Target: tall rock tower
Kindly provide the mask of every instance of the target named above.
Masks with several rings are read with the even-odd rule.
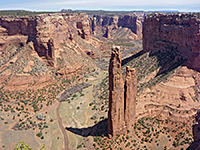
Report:
[[[110,61],[109,70],[109,102],[108,123],[108,134],[114,136],[118,134],[121,135],[119,134],[125,133],[125,131],[131,128],[131,126],[134,122],[136,111],[136,102],[137,86],[137,82],[136,69],[133,69],[129,67],[126,68],[125,87],[124,84],[121,68],[121,58],[120,47],[113,47]]]
[[[136,103],[137,87],[137,80],[136,69],[134,68],[130,68],[128,65],[126,68],[125,86],[125,105],[124,103],[125,108],[124,113],[125,111],[125,124],[127,129],[131,128],[131,125],[134,123],[135,119],[134,121],[136,114]]]
[[[113,47],[110,61],[109,70],[109,103],[108,122],[108,133],[114,136],[117,134],[119,134],[123,132],[125,126],[124,117],[124,86],[122,74],[121,69],[121,58],[120,47]]]

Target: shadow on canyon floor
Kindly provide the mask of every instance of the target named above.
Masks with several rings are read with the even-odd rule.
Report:
[[[195,137],[199,137],[196,135],[199,135],[200,127],[199,129],[199,124],[194,124],[192,128],[193,132],[193,138],[194,140],[189,146],[186,150],[199,150],[200,148],[200,142],[198,138],[195,139]],[[196,121],[198,121],[198,117],[196,115]],[[196,127],[196,131],[195,129]]]
[[[195,141],[193,142],[192,143],[186,150],[199,150],[197,149],[200,143]]]
[[[123,66],[132,60],[140,56],[146,52],[143,51],[141,51],[129,57],[122,60],[122,66]]]
[[[158,50],[154,52],[150,52],[148,55],[148,57],[146,56],[142,56],[142,55],[146,53],[144,50],[141,51],[129,57],[122,60],[122,66],[126,65],[126,64],[135,59],[141,56],[141,59],[143,59],[142,63],[144,62],[143,66],[144,65],[146,64],[148,67],[150,63],[151,64],[150,67],[152,67],[152,65],[156,65],[158,69],[159,66],[160,68],[157,74],[157,76],[158,76],[162,74],[164,75],[182,65],[186,62],[187,59],[181,56],[181,55],[177,50],[176,48],[167,48],[164,50]],[[157,61],[157,63],[153,62],[151,62],[151,57],[156,57]],[[135,65],[140,67],[142,64],[135,63],[137,64]],[[138,62],[141,63],[141,60]],[[148,69],[152,69],[150,68],[145,68]]]
[[[150,52],[149,56],[151,57],[156,56],[158,63],[158,65],[160,68],[157,74],[157,76],[161,75],[162,74],[166,74],[171,71],[179,67],[180,66],[185,65],[183,64],[187,61],[186,57],[183,57],[177,49],[178,48],[174,48],[173,47],[169,48],[165,48],[164,50],[159,50],[155,52]]]
[[[84,137],[93,136],[100,136],[102,135],[107,136],[107,129],[108,119],[104,119],[106,120],[103,120],[99,122],[93,126],[85,128],[80,128],[66,127],[65,129],[75,134],[77,134]]]

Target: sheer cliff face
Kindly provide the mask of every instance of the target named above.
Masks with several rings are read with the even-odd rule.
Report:
[[[43,15],[34,16],[20,17],[0,17],[0,36],[7,36],[12,37],[16,36],[27,37],[26,41],[25,42],[23,37],[22,39],[24,40],[19,40],[19,42],[23,44],[23,45],[31,41],[34,43],[34,47],[37,52],[39,56],[45,56],[48,61],[49,61],[51,65],[53,65],[54,57],[54,51],[58,49],[59,49],[60,44],[65,42],[68,39],[73,40],[73,36],[76,35],[82,36],[80,37],[87,40],[91,39],[90,38],[90,22],[88,16],[83,14],[77,15],[79,14],[45,14]]]
[[[127,15],[123,15],[125,16],[119,18],[118,22],[118,26],[125,27],[131,29],[132,32],[136,34],[141,38],[142,31],[141,33],[142,27],[141,23],[136,16]]]
[[[108,133],[113,135],[120,134],[123,132],[125,126],[124,121],[124,86],[122,74],[121,69],[121,55],[119,47],[113,47],[110,61],[109,70],[109,94],[110,92],[109,99],[109,104],[108,123]]]
[[[137,84],[136,69],[133,69],[129,67],[126,68],[125,87],[124,84],[121,68],[121,57],[120,48],[118,47],[113,47],[110,61],[109,70],[109,102],[108,123],[108,134],[112,135],[113,136],[119,135],[124,133],[128,130],[131,130],[131,128],[134,123],[136,111],[136,104]]]
[[[193,69],[200,70],[200,64],[199,66],[200,56],[200,19],[194,14],[178,14],[174,15],[162,14],[153,14],[155,15],[150,15],[146,16],[143,25],[143,49],[146,51],[157,52],[155,51],[161,50],[172,49],[176,49],[182,56],[188,60],[186,65],[189,67]]]
[[[142,37],[142,24],[140,20],[139,20],[137,16],[133,15],[129,15],[113,16],[105,16],[95,15],[91,18],[92,26],[92,30],[95,35],[97,31],[97,30],[101,30],[104,33],[106,33],[108,27],[111,31],[115,31],[113,32],[120,30],[122,28],[126,28],[131,30],[129,31],[133,34],[129,34],[129,36],[134,36],[131,38],[134,38],[136,40],[140,40]]]

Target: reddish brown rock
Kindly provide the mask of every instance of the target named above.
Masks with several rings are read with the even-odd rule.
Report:
[[[105,31],[104,37],[105,37],[109,39],[111,38],[111,30],[107,25],[106,29],[106,33]]]
[[[142,25],[141,21],[139,21],[138,17],[133,15],[125,15],[121,17],[120,17],[118,21],[118,26],[121,27],[125,27],[131,29],[131,31],[137,35],[139,40],[140,39],[142,38]]]
[[[103,35],[106,37],[108,30],[109,27],[109,31],[113,33],[113,38],[118,38],[119,35],[114,33],[126,33],[122,35],[127,35],[125,36],[120,38],[140,40],[142,39],[142,25],[141,21],[136,15],[132,15],[128,14],[130,15],[124,15],[116,16],[118,15],[113,16],[101,15],[94,15],[92,19],[94,23],[94,21],[95,19],[95,29],[96,33],[100,33],[101,36],[102,32],[101,34],[101,30],[104,34]],[[94,24],[93,22],[92,25],[92,29],[94,29]],[[124,29],[126,30],[123,30]]]
[[[0,17],[0,37],[3,37],[2,40],[0,38],[0,44],[3,45],[12,38],[16,46],[22,46],[31,41],[34,43],[34,48],[40,57],[45,58],[44,62],[51,66],[56,63],[55,54],[54,56],[54,51],[60,49],[61,45],[65,43],[68,39],[73,40],[73,36],[80,36],[84,39],[89,40],[91,36],[90,31],[90,21],[87,15],[83,14],[66,14],[59,13],[61,14],[45,14],[34,16],[25,16],[21,17],[3,16]],[[26,39],[26,41],[23,40]]]
[[[1,25],[0,27],[0,36],[7,36],[8,34],[8,33],[7,29],[2,27]]]
[[[82,20],[84,21],[77,22],[77,24],[78,34],[84,39],[89,40],[91,36],[89,35],[91,35],[90,30],[90,21],[88,20]]]
[[[136,102],[137,84],[136,69],[132,69],[129,67],[126,68],[126,74],[125,89],[124,87],[124,83],[121,70],[121,57],[120,48],[118,47],[113,47],[110,61],[109,70],[109,102],[108,123],[108,134],[114,136],[119,135],[125,133],[129,128],[130,130],[131,126],[134,122],[136,111]]]
[[[53,39],[49,39],[48,44],[47,42],[48,50],[45,52],[47,52],[46,55],[48,61],[51,66],[54,66],[55,53],[55,49]]]
[[[156,14],[147,15],[144,20],[143,27],[143,49],[146,51],[150,51],[153,53],[161,50],[165,50],[166,51],[167,49],[176,50],[180,53],[181,56],[188,60],[186,64],[188,67],[199,71],[200,69],[199,60],[200,62],[200,22],[199,17],[195,14],[160,14],[154,13]]]
[[[109,103],[108,122],[108,134],[110,134],[113,136],[123,133],[124,127],[125,129],[124,114],[124,86],[122,74],[121,69],[121,57],[120,48],[118,47],[113,47],[110,61],[109,70]]]
[[[92,32],[95,36],[96,35],[97,25],[96,21],[96,17],[93,17],[92,20]]]
[[[129,129],[130,129],[132,124],[134,123],[136,114],[136,103],[137,87],[137,80],[136,69],[134,68],[130,68],[128,65],[126,68],[125,86],[125,124],[128,130]]]

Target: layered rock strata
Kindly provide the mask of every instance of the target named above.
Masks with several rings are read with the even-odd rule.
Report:
[[[143,27],[143,49],[146,51],[151,51],[151,53],[154,53],[158,51],[175,50],[179,52],[181,56],[188,60],[186,64],[188,67],[199,71],[200,69],[199,60],[200,62],[200,19],[197,14],[162,14],[154,13],[156,14],[147,15],[144,20]]]
[[[111,31],[109,27],[106,27],[106,31],[104,35],[104,37],[108,38],[109,40],[111,37]]]
[[[120,48],[118,47],[113,47],[110,61],[109,70],[109,103],[108,122],[108,133],[114,136],[117,134],[118,134],[122,133],[125,127],[124,116],[124,87],[123,78],[121,70],[121,57]]]
[[[55,50],[58,50],[60,48],[60,44],[64,44],[67,39],[73,40],[73,35],[79,35],[83,39],[90,40],[91,35],[90,28],[90,20],[87,15],[83,14],[41,14],[43,15],[32,16],[14,17],[8,16],[10,17],[2,16],[0,18],[0,38],[5,39],[15,39],[20,37],[20,40],[14,40],[20,42],[14,44],[17,46],[23,46],[27,43],[31,41],[33,42],[35,51],[37,52],[40,57],[45,57],[50,66],[54,65],[55,57]],[[7,43],[0,39],[0,47],[5,45]],[[28,38],[24,41],[24,37]]]
[[[142,39],[142,23],[137,16],[133,15],[129,14],[131,15],[122,15],[118,16],[116,15],[112,16],[108,16],[94,15],[91,19],[92,30],[94,34],[101,31],[106,35],[107,31],[109,31],[106,29],[108,29],[114,33],[118,31],[122,28],[127,29],[129,29],[131,33],[130,32],[129,36],[134,36],[132,37],[136,40],[138,40]]]
[[[113,47],[110,61],[109,70],[109,102],[108,123],[108,134],[109,134],[113,136],[119,135],[123,133],[127,130],[131,128],[131,126],[134,122],[135,113],[136,101],[136,97],[137,87],[136,89],[137,83],[136,74],[136,70],[129,67],[126,68],[126,76],[125,89],[124,87],[124,83],[121,68],[121,57],[120,48],[118,47]]]
[[[137,87],[137,81],[136,68],[130,68],[128,65],[126,68],[125,86],[125,104],[123,105],[125,105],[124,109],[125,107],[124,113],[125,111],[125,124],[127,128],[127,129],[131,128],[131,126],[135,120],[134,121],[136,114],[136,103]]]

